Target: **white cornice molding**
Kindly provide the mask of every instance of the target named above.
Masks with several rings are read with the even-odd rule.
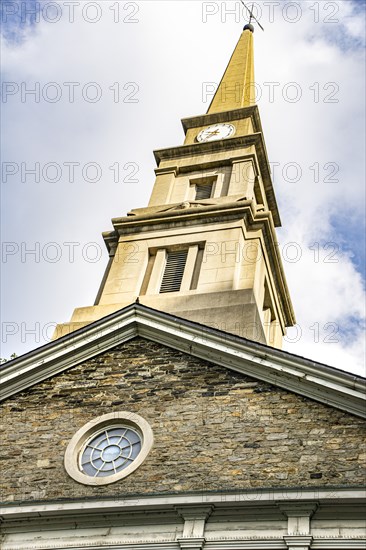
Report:
[[[7,520],[25,517],[29,519],[33,518],[65,516],[102,514],[132,512],[136,513],[150,511],[173,511],[179,515],[182,513],[183,507],[187,507],[188,512],[192,510],[192,506],[203,508],[211,508],[216,510],[232,506],[236,508],[256,507],[261,508],[267,505],[276,505],[280,511],[285,502],[288,510],[292,504],[295,511],[301,502],[309,503],[311,501],[322,504],[332,503],[342,506],[346,503],[355,504],[366,504],[366,488],[360,488],[287,488],[277,489],[263,489],[233,492],[186,493],[151,496],[122,496],[112,499],[99,500],[87,499],[74,499],[50,502],[36,502],[15,504],[9,503],[0,505],[0,519]]]
[[[96,500],[88,499],[74,499],[50,502],[10,503],[0,508],[0,520],[3,524],[4,532],[15,534],[15,538],[6,540],[5,550],[36,550],[88,548],[90,550],[100,550],[104,548],[117,548],[121,550],[151,550],[155,549],[176,550],[182,548],[197,550],[203,541],[205,550],[282,549],[286,547],[285,541],[292,543],[291,548],[301,542],[306,542],[303,536],[292,537],[280,534],[274,535],[266,523],[270,517],[277,521],[281,515],[281,505],[286,506],[287,512],[294,508],[295,514],[299,507],[320,504],[323,510],[328,504],[335,514],[342,513],[348,505],[360,507],[365,501],[366,493],[360,489],[314,489],[293,488],[291,489],[255,490],[232,493],[206,493],[151,496],[135,496]],[[183,515],[188,523],[197,520],[202,522],[212,511],[213,521],[217,510],[219,523],[222,510],[227,514],[258,517],[265,510],[264,528],[258,529],[255,534],[230,533],[225,537],[222,533],[206,532],[201,536],[181,536],[182,524],[180,519]],[[101,539],[99,533],[89,527],[95,523],[97,527],[119,525],[127,519],[133,518],[135,526],[148,517],[162,526],[167,520],[170,525],[177,525],[177,538],[165,538],[163,533],[161,537],[148,539],[144,533],[137,532],[139,536],[127,541],[123,534],[113,533]],[[314,537],[314,548],[323,548],[329,550],[336,548],[364,548],[365,538],[359,536],[356,530],[355,536],[348,532],[347,538],[337,534],[324,537]],[[40,530],[46,534],[44,538],[31,537]],[[70,537],[70,521],[74,530],[75,538]],[[47,533],[57,532],[57,537],[47,537]],[[16,533],[21,533],[21,538],[17,540]],[[24,533],[29,534],[29,538],[24,538]]]
[[[360,377],[266,346],[160,312],[139,304],[133,304],[88,326],[14,360],[0,369],[0,400],[5,399],[46,379],[62,372],[135,337],[140,336],[263,381],[361,417],[366,418],[366,380]]]

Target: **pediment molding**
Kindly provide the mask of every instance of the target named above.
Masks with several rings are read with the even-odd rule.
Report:
[[[62,372],[133,338],[139,336],[252,377],[361,417],[366,418],[366,379],[260,344],[161,312],[136,303],[14,360],[1,367],[0,399],[3,400],[48,378]]]

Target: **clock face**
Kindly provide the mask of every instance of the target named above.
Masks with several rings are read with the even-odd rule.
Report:
[[[198,142],[205,142],[223,139],[231,137],[235,132],[235,127],[231,124],[226,124],[218,123],[218,124],[207,127],[198,134],[197,139]]]

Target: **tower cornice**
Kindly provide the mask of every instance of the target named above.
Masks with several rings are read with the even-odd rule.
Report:
[[[235,202],[230,202],[222,204],[213,204],[205,206],[192,204],[190,208],[185,208],[181,205],[172,205],[170,210],[162,212],[153,212],[138,216],[130,216],[113,219],[114,231],[103,234],[107,247],[116,246],[120,237],[123,237],[126,243],[129,235],[134,240],[138,234],[144,235],[148,232],[164,233],[171,229],[201,227],[208,224],[226,224],[237,221],[244,225],[245,230],[259,230],[263,236],[263,250],[267,250],[269,265],[279,293],[282,314],[285,326],[292,326],[296,321],[287,285],[271,212],[257,212],[252,200],[239,199]]]
[[[247,118],[251,118],[255,132],[262,132],[262,126],[258,106],[254,105],[254,106],[247,107],[216,113],[207,114],[190,117],[186,117],[181,120],[183,128],[186,134],[188,129],[201,127],[201,126],[219,123],[224,123],[243,119]]]
[[[196,157],[200,155],[210,155],[220,152],[234,151],[240,149],[243,156],[243,149],[255,146],[261,175],[266,193],[268,204],[273,216],[274,224],[277,228],[281,226],[281,221],[273,185],[268,157],[263,135],[260,131],[256,133],[222,140],[184,145],[157,150],[153,151],[158,167],[162,161],[167,161],[187,157]]]

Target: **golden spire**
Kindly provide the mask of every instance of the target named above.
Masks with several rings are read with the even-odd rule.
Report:
[[[247,24],[242,33],[235,49],[219,86],[206,114],[211,114],[251,106],[255,104],[255,97],[256,95],[254,77],[254,59],[253,36],[253,27]]]

